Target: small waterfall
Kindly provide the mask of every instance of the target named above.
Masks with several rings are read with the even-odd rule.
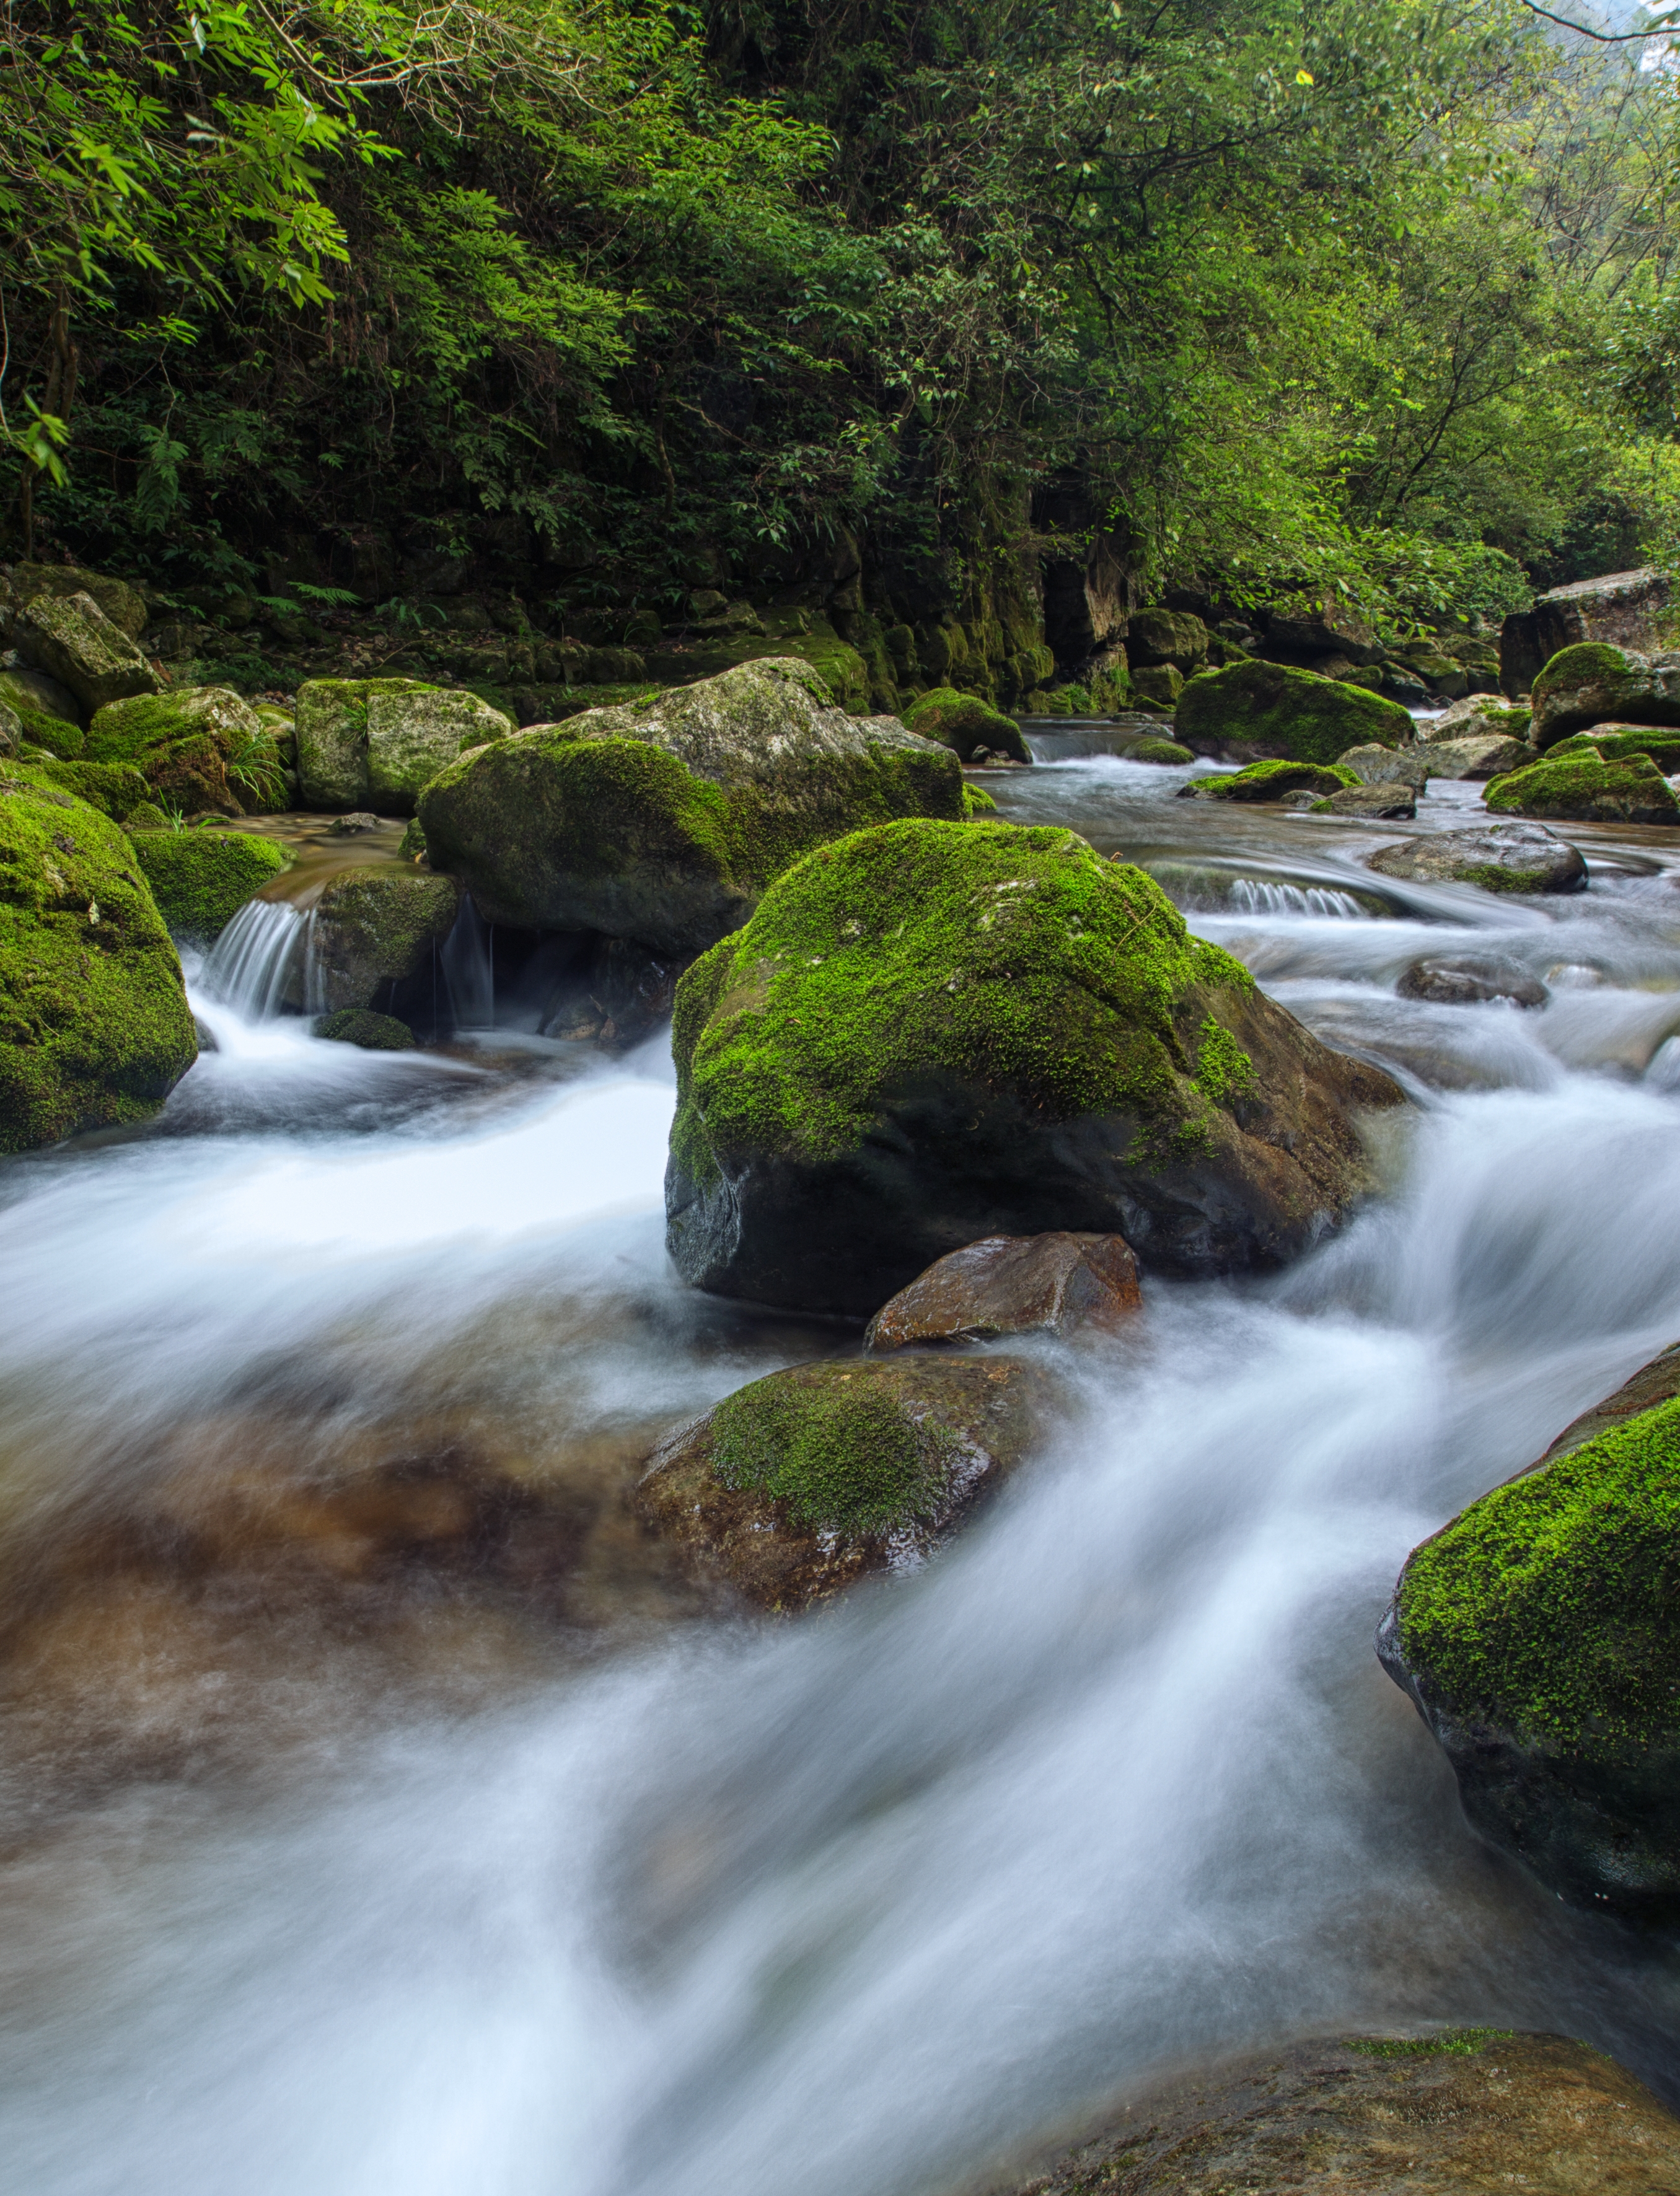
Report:
[[[470,896],[464,896],[456,922],[440,951],[439,960],[452,1026],[458,1029],[488,1028],[494,1023],[494,929],[484,923]]]
[[[308,972],[311,964],[315,916],[284,901],[253,899],[241,907],[217,939],[205,966],[201,980],[205,990],[248,1021],[270,1018],[280,1014],[300,952]]]
[[[1370,911],[1350,893],[1329,887],[1311,887],[1238,877],[1233,884],[1227,905],[1238,913],[1267,915],[1299,914],[1347,919],[1365,917]]]

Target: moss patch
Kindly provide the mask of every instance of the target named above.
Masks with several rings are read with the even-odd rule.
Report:
[[[1647,1745],[1680,1724],[1680,1400],[1644,1413],[1550,1464],[1487,1494],[1412,1555],[1401,1579],[1398,1607],[1400,1650],[1425,1685],[1461,1714],[1474,1713],[1550,1746]]]
[[[1442,2030],[1431,2036],[1416,2038],[1348,2038],[1345,2048],[1371,2057],[1383,2059],[1407,2059],[1438,2056],[1474,2056],[1491,2044],[1512,2042],[1516,2031],[1491,2027],[1460,2027]]]
[[[68,760],[84,754],[86,736],[79,726],[41,710],[11,703],[14,713],[19,718],[24,740],[49,756]]]
[[[1330,764],[1351,748],[1371,743],[1393,747],[1410,743],[1414,733],[1412,719],[1400,704],[1360,687],[1288,667],[1250,660],[1198,674],[1186,684],[1176,702],[1176,726],[1183,734],[1221,741],[1260,741],[1281,747],[1296,760]]]
[[[277,841],[250,833],[197,830],[137,833],[133,839],[135,853],[171,936],[206,945],[213,941],[252,893],[291,865],[292,855]]]
[[[773,1374],[728,1396],[713,1413],[713,1471],[722,1484],[735,1490],[758,1489],[787,1505],[795,1522],[807,1528],[854,1534],[886,1532],[930,1521],[946,1478],[940,1467],[938,1430],[920,1426],[898,1396],[862,1382],[852,1384],[838,1367],[825,1378],[789,1383]]]
[[[0,777],[0,1150],[15,1152],[49,1143],[81,1130],[148,1118],[196,1056],[196,1043],[176,955],[130,844],[115,824],[73,796],[16,777]]]
[[[1161,739],[1145,739],[1127,751],[1126,760],[1163,765],[1187,765],[1196,760],[1192,751],[1173,742]]]
[[[997,803],[990,793],[983,788],[966,783],[963,788],[963,806],[968,816],[996,814],[997,811]]]
[[[131,766],[44,758],[22,765],[14,773],[78,798],[117,822],[125,822],[146,801],[150,789],[143,774]]]
[[[1280,760],[1261,761],[1232,775],[1203,777],[1184,789],[1200,799],[1261,802],[1279,800],[1292,792],[1308,792],[1325,795],[1362,782],[1353,770],[1336,764],[1320,765]]]
[[[407,1025],[396,1018],[365,1008],[344,1008],[324,1016],[315,1026],[315,1036],[327,1041],[348,1043],[361,1049],[384,1051],[403,1051],[415,1049],[415,1037]]]
[[[1249,972],[1220,949],[1192,938],[1177,910],[1143,870],[1105,860],[1071,831],[915,821],[858,833],[806,857],[772,886],[751,922],[700,959],[678,986],[673,1034],[680,1089],[673,1153],[697,1182],[714,1177],[717,1153],[795,1151],[815,1159],[849,1149],[871,1126],[879,1094],[934,1072],[1022,1091],[1052,1121],[1095,1112],[1135,1114],[1163,1159],[1205,1119],[1209,1100],[1174,1026],[1173,1014],[1192,984],[1251,990]],[[1236,1065],[1204,1029],[1199,1050],[1210,1080],[1229,1093]]]
[[[1654,763],[1640,753],[1606,763],[1596,752],[1575,753],[1558,760],[1553,753],[1544,760],[1490,781],[1484,794],[1485,806],[1494,814],[1585,820],[1602,816],[1648,822],[1680,821],[1680,804]]]
[[[1654,761],[1665,777],[1680,771],[1680,730],[1654,729],[1648,731],[1584,731],[1572,735],[1549,748],[1544,760],[1550,764],[1576,755],[1595,755],[1607,762],[1641,754]]]
[[[904,713],[904,720],[909,730],[953,749],[965,763],[981,747],[1008,754],[1021,762],[1031,761],[1031,753],[1017,723],[980,697],[944,686],[922,694]]]

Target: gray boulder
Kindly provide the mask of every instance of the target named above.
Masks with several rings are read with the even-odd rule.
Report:
[[[1671,579],[1653,566],[1571,583],[1539,596],[1530,611],[1509,615],[1502,626],[1499,644],[1500,678],[1505,693],[1513,696],[1527,691],[1544,666],[1560,651],[1581,644],[1600,642],[1637,650],[1654,650],[1659,644],[1658,622],[1670,599]]]
[[[138,640],[148,621],[145,594],[136,586],[78,567],[21,563],[12,567],[10,580],[12,598],[18,604],[26,604],[41,596],[57,598],[84,592],[92,599],[106,617],[130,639]]]
[[[1336,759],[1343,768],[1352,771],[1364,786],[1400,786],[1421,792],[1430,773],[1424,749],[1416,747],[1396,748],[1370,743],[1345,751]]]
[[[27,664],[46,673],[74,694],[84,719],[114,700],[160,691],[165,683],[131,639],[106,616],[90,596],[79,592],[62,597],[40,595],[9,612],[4,621],[7,638]]]
[[[1647,654],[1596,642],[1567,648],[1550,660],[1533,685],[1531,743],[1543,751],[1571,735],[1609,722],[1648,725],[1680,725],[1680,652]]]
[[[407,679],[308,680],[298,691],[294,723],[301,797],[309,806],[343,812],[367,808],[387,816],[411,815],[423,786],[464,751],[502,737],[514,730],[513,719],[468,691],[442,689]]]
[[[1560,894],[1584,891],[1587,882],[1587,867],[1578,849],[1540,824],[1527,821],[1498,824],[1412,839],[1381,849],[1367,858],[1367,866],[1383,876],[1417,882],[1464,882],[1499,893]]]
[[[1504,1000],[1526,1009],[1543,1006],[1550,997],[1545,985],[1508,956],[1497,955],[1427,956],[1412,963],[1401,976],[1395,988],[1400,997],[1456,1006]]]
[[[1535,751],[1522,741],[1496,733],[1477,734],[1421,743],[1415,752],[1420,765],[1432,777],[1482,783],[1535,760]]]
[[[1416,795],[1408,785],[1378,783],[1348,787],[1310,803],[1310,813],[1369,820],[1412,820],[1416,815]]]
[[[549,930],[583,930],[637,940],[659,954],[692,955],[740,926],[772,877],[813,848],[868,825],[920,815],[959,821],[967,815],[960,762],[951,748],[909,732],[892,718],[852,719],[834,705],[820,676],[798,658],[754,659],[694,685],[523,731],[454,762],[424,789],[419,808],[432,865],[461,876],[486,920]]]

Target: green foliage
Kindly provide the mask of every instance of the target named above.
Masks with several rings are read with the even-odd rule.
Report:
[[[1680,1401],[1642,1413],[1539,1470],[1492,1491],[1412,1554],[1403,1575],[1398,1603],[1401,1650],[1431,1695],[1464,1715],[1481,1715],[1544,1747],[1642,1748],[1674,1731],[1680,1642],[1676,1631],[1676,1548],[1680,1546]]]

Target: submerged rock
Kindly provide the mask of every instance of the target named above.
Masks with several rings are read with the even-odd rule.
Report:
[[[970,762],[981,749],[1024,763],[1031,763],[1031,751],[1017,722],[980,697],[941,687],[920,696],[905,711],[904,721],[909,731],[952,748],[964,763]]]
[[[116,699],[159,691],[164,682],[131,638],[107,617],[89,593],[78,592],[62,597],[39,595],[5,615],[5,638],[29,665],[46,673],[73,693],[84,713],[89,715]]]
[[[1654,725],[1680,725],[1680,653],[1642,654],[1602,642],[1589,642],[1564,648],[1549,661],[1533,683],[1532,741],[1543,752],[1568,735],[1611,720]]]
[[[696,962],[679,985],[673,1037],[680,1089],[667,1182],[667,1243],[685,1280],[724,1294],[866,1317],[938,1257],[984,1236],[1065,1230],[1123,1234],[1146,1265],[1198,1274],[1269,1266],[1295,1256],[1337,1222],[1371,1181],[1349,1109],[1405,1102],[1387,1075],[1328,1049],[1257,990],[1240,962],[1187,933],[1182,917],[1142,870],[1105,860],[1067,830],[915,822],[863,832],[810,856],[771,888],[753,920]]]
[[[1536,1466],[1472,1504],[1408,1557],[1377,1644],[1386,1669],[1412,1699],[1452,1765],[1469,1821],[1563,1897],[1664,1922],[1680,1916],[1680,1598],[1675,1592],[1676,1519],[1680,1510],[1680,1350],[1671,1349],[1564,1436]]]
[[[143,1120],[153,1114],[197,1055],[178,957],[127,839],[115,824],[76,798],[16,777],[0,776],[0,1151],[15,1152],[52,1142],[78,1130]]]
[[[1401,975],[1396,987],[1400,997],[1457,1005],[1504,1000],[1526,1008],[1544,1006],[1550,996],[1545,985],[1511,958],[1497,955],[1428,956],[1413,962]]]
[[[136,832],[131,838],[135,853],[172,938],[206,946],[214,941],[248,898],[291,865],[293,857],[279,841],[251,833],[194,829]]]
[[[1408,785],[1392,783],[1363,783],[1351,787],[1345,787],[1331,796],[1312,802],[1310,812],[1373,820],[1412,820],[1416,815],[1416,795]]]
[[[1653,824],[1680,823],[1680,801],[1655,764],[1647,755],[1634,754],[1607,763],[1595,753],[1576,753],[1560,759],[1550,755],[1491,782],[1483,798],[1490,813],[1567,820]]]
[[[698,1564],[758,1606],[788,1612],[830,1597],[873,1573],[915,1569],[1026,1455],[1040,1436],[1054,1395],[1048,1375],[1030,1361],[1006,1357],[915,1354],[887,1361],[848,1358],[799,1366],[750,1384],[660,1446],[635,1494],[634,1508],[647,1526],[684,1545]]]
[[[324,1016],[317,1025],[314,1033],[319,1039],[350,1043],[361,1049],[379,1051],[405,1051],[415,1049],[415,1037],[407,1025],[394,1017],[363,1008],[345,1008]]]
[[[692,955],[741,925],[771,879],[813,847],[893,817],[965,817],[961,769],[952,750],[907,731],[893,719],[853,719],[833,704],[816,672],[795,659],[764,658],[647,699],[523,731],[454,764],[426,789],[419,806],[431,864],[461,876],[486,920],[547,930],[585,931],[634,939],[661,954]]]
[[[1176,725],[1181,738],[1192,741],[1263,743],[1295,760],[1333,764],[1348,749],[1373,743],[1394,747],[1408,745],[1415,737],[1412,719],[1403,707],[1362,687],[1319,677],[1310,671],[1256,660],[1200,673],[1186,685],[1176,702]]]
[[[292,1002],[315,1010],[372,1007],[383,991],[420,975],[452,928],[459,910],[460,890],[453,878],[411,870],[352,868],[330,880],[315,907],[310,944],[309,977],[312,996]]]
[[[1207,776],[1192,779],[1179,789],[1178,798],[1246,803],[1278,802],[1296,794],[1320,799],[1360,783],[1353,772],[1336,765],[1326,766],[1280,760],[1261,760],[1231,775]]]
[[[1680,2122],[1622,2067],[1588,2045],[1562,2037],[1483,2028],[1440,2028],[1395,2034],[1329,2037],[1285,2045],[1137,2098],[1107,2130],[1084,2141],[1016,2185],[1010,2196],[1462,2196],[1508,2187],[1554,2191],[1556,2196],[1652,2196],[1680,2186]]]
[[[1586,888],[1587,866],[1576,847],[1537,823],[1505,823],[1420,837],[1382,848],[1367,858],[1367,866],[1380,875],[1416,882],[1466,882],[1492,892],[1519,893],[1570,893]]]
[[[1086,1327],[1114,1332],[1142,1309],[1136,1259],[1123,1237],[1062,1231],[1030,1237],[990,1237],[940,1258],[877,1313],[865,1332],[865,1349],[880,1352],[937,1340],[974,1340],[1006,1334],[1046,1332],[1062,1338]]]

